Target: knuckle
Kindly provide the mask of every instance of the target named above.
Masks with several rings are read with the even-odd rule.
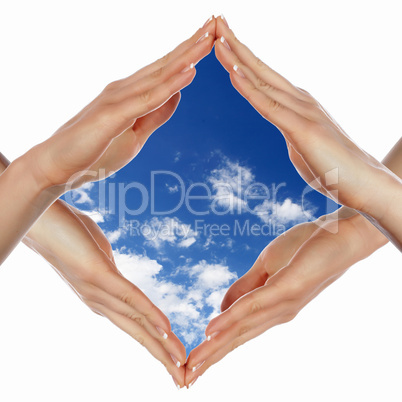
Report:
[[[142,316],[138,314],[134,313],[131,313],[127,315],[129,319],[135,322],[142,327],[144,327],[145,323],[145,317]]]
[[[282,106],[277,100],[270,98],[268,98],[267,103],[269,104],[267,105],[269,110],[274,113],[278,111],[282,108]]]
[[[262,308],[261,304],[257,301],[253,301],[250,306],[250,313],[253,314],[259,312]]]
[[[133,339],[137,341],[141,346],[144,346],[145,342],[144,337],[138,334],[132,334]]]
[[[171,52],[170,52],[166,54],[160,59],[161,64],[164,65],[168,63],[171,57]]]
[[[259,77],[257,77],[257,84],[259,87],[265,91],[273,91],[275,88],[271,85],[266,82]]]
[[[265,68],[267,67],[265,63],[259,58],[256,58],[256,65],[260,68],[266,69]]]
[[[238,336],[240,337],[250,331],[250,327],[248,326],[244,326],[240,328],[238,332]]]
[[[163,66],[159,68],[158,68],[150,73],[150,77],[154,79],[156,79],[160,78],[163,74],[165,70],[165,67]]]
[[[307,91],[299,87],[296,87],[300,92],[307,96],[311,97],[311,94]]]
[[[230,347],[231,351],[233,351],[245,343],[245,339],[241,337],[237,337],[232,343]]]
[[[291,321],[297,316],[298,312],[299,311],[295,310],[292,309],[288,311],[281,317],[281,323],[287,323]]]
[[[124,303],[128,305],[134,305],[133,301],[134,302],[132,294],[124,293],[120,295],[120,300]]]
[[[152,92],[149,90],[147,90],[143,92],[139,95],[140,97],[140,101],[145,105],[149,105],[151,101],[152,97]]]
[[[296,88],[300,93],[301,94],[304,101],[312,104],[318,106],[319,104],[317,100],[307,91],[301,88],[297,87]]]
[[[104,92],[112,92],[119,88],[121,84],[121,80],[117,80],[112,82],[111,82],[105,86],[103,93]]]

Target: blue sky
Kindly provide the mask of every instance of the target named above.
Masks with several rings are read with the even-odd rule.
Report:
[[[212,53],[196,66],[197,74],[192,84],[183,90],[180,104],[172,118],[152,135],[138,156],[128,165],[106,181],[89,184],[64,197],[77,207],[90,213],[107,235],[114,249],[119,270],[145,292],[168,316],[172,323],[173,329],[189,350],[205,339],[203,333],[208,321],[219,312],[220,301],[229,286],[249,269],[263,248],[275,237],[295,224],[317,217],[327,212],[327,199],[315,191],[308,193],[302,208],[301,197],[306,184],[299,176],[289,160],[284,139],[277,129],[260,116],[232,86],[229,76]],[[199,199],[188,199],[187,194],[204,197]]]

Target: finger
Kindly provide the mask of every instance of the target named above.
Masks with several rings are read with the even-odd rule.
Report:
[[[113,82],[106,86],[105,90],[114,88],[114,90],[126,87],[150,75],[159,75],[165,66],[185,53],[189,49],[207,32],[209,32],[212,41],[215,36],[215,19],[213,18],[207,25],[200,29],[190,38],[181,44],[174,50],[165,56],[149,65],[144,67],[128,77]],[[79,120],[86,110],[84,109],[64,124],[63,127],[67,127]],[[159,71],[159,74],[154,72]],[[190,63],[195,61],[191,61]]]
[[[246,98],[255,109],[266,119],[278,127],[288,141],[294,137],[298,138],[298,135],[292,135],[296,132],[309,132],[311,127],[312,122],[269,96],[257,88],[249,78],[239,69],[234,72],[233,65],[224,67],[226,67],[230,73],[231,82],[241,95]],[[218,59],[219,57],[219,42],[216,43],[216,52]]]
[[[271,83],[265,81],[262,77],[258,75],[259,72],[251,68],[246,64],[244,64],[234,52],[226,47],[229,46],[225,39],[221,37],[221,40],[216,40],[215,52],[218,59],[228,72],[232,73],[234,64],[236,65],[253,85],[258,90],[277,103],[280,104],[304,117],[317,120],[321,117],[319,110],[312,104],[304,101],[290,92],[283,90],[279,87],[277,87],[275,82]],[[222,41],[226,42],[226,46]]]
[[[205,56],[211,51],[213,44],[213,39],[210,37],[205,37],[202,41],[196,44],[178,60],[168,66],[163,70],[153,76],[145,78],[126,87],[121,88],[120,83],[113,83],[109,84],[97,99],[98,105],[96,109],[96,117],[97,128],[94,133],[97,137],[97,143],[99,143],[104,147],[112,140],[134,124],[135,120],[151,112],[160,107],[169,100],[172,96],[191,83],[195,75],[194,63]],[[99,142],[99,136],[103,140]]]
[[[282,268],[288,265],[293,256],[306,240],[317,230],[317,226],[312,222],[305,222],[295,226],[276,238],[262,251],[252,267],[248,272],[231,286],[225,295],[222,304],[221,311],[225,311],[228,308],[241,297],[259,287],[264,285],[268,279],[274,275]],[[214,329],[209,324],[206,329],[206,336],[211,335]]]
[[[126,78],[122,79],[128,84],[132,83],[162,68],[186,52],[190,48],[208,31],[212,38],[215,38],[215,27],[216,25],[215,18],[210,18],[204,26],[200,28],[189,38],[180,44],[172,51],[166,54],[166,55],[152,63],[142,68],[135,73]]]
[[[150,320],[149,317],[141,313],[134,307],[114,297],[99,289],[98,292],[103,292],[97,295],[97,302],[102,304],[107,307],[107,308],[136,322],[143,327],[144,327],[147,332],[161,343],[166,350],[170,353],[175,364],[179,367],[185,364],[186,360],[186,351],[184,346],[178,338],[173,332],[165,332],[162,328],[158,326],[158,323]],[[140,297],[143,295],[136,295]]]
[[[136,120],[133,128],[135,135],[130,137],[134,137],[142,146],[150,135],[158,128],[168,121],[176,110],[181,98],[180,91],[174,95],[163,105],[159,108],[152,112]]]
[[[251,292],[246,294],[236,301],[225,311],[210,321],[205,332],[208,339],[212,339],[221,332],[224,331],[249,316],[265,310],[268,307],[276,305],[279,300],[283,300],[285,298],[283,290],[277,286],[275,281],[267,280],[270,284],[269,289],[265,286],[260,287]]]
[[[171,326],[169,320],[161,310],[155,306],[147,296],[135,285],[114,271],[110,270],[96,276],[90,281],[93,285],[131,307],[147,318],[151,323],[160,328],[168,335],[171,331]]]
[[[160,342],[153,337],[140,325],[134,321],[109,309],[103,305],[99,305],[98,307],[102,314],[106,317],[114,324],[129,335],[143,346],[158,360],[165,366],[167,370],[174,378],[181,387],[184,386],[184,375],[185,371],[183,367],[177,367],[168,352],[164,348]]]
[[[272,86],[290,94],[302,100],[309,98],[305,94],[296,87],[285,78],[264,63],[252,53],[250,49],[238,40],[235,36],[233,32],[221,19],[217,19],[216,32],[217,38],[224,37],[227,41],[232,50],[237,56],[239,61],[253,71],[266,83]]]
[[[124,81],[120,83],[112,83],[107,97],[109,102],[118,102],[127,97],[137,94],[145,93],[153,88],[162,84],[171,77],[189,66],[193,63],[195,65],[211,51],[214,44],[214,38],[207,32],[208,36],[203,36],[186,51],[171,62],[136,81],[126,84]]]
[[[231,285],[224,297],[221,304],[221,310],[222,312],[226,310],[237,300],[244,295],[261,286],[263,286],[268,278],[268,274],[265,270],[261,259],[259,257],[249,271],[238,280]]]
[[[240,336],[233,337],[231,333],[227,330],[227,343],[222,336],[223,341],[216,345],[212,345],[213,341],[218,342],[218,336],[207,344],[206,342],[202,344],[197,348],[201,355],[206,356],[206,359],[199,364],[197,370],[192,369],[190,358],[193,356],[190,355],[186,368],[185,381],[187,386],[195,381],[199,377],[205,373],[211,366],[217,363],[221,360],[228,354],[250,340],[260,335],[273,327],[282,323],[283,319],[282,317],[276,317],[254,328]],[[197,350],[195,349],[190,353],[194,353]],[[200,348],[206,348],[203,350]]]
[[[195,68],[189,68],[188,70],[178,73],[171,77],[161,84],[145,92],[138,94],[135,93],[120,102],[110,104],[105,100],[105,105],[96,109],[96,131],[92,130],[93,135],[97,135],[98,143],[104,147],[108,146],[113,139],[121,134],[126,130],[132,127],[137,118],[139,118],[159,108],[163,105],[175,94],[191,83],[195,76]],[[89,144],[90,140],[88,135],[87,141]]]
[[[132,320],[143,327],[149,334],[159,341],[170,354],[175,364],[179,367],[185,364],[186,358],[186,351],[184,346],[173,332],[167,333],[158,326],[157,323],[152,323],[146,316],[141,313],[134,307],[123,302],[119,299],[112,296],[101,289],[96,289],[96,294],[93,294],[91,298],[95,303],[103,305],[110,310],[115,312]],[[92,308],[91,302],[86,303]]]
[[[164,105],[154,111],[135,121],[134,126],[131,126],[118,136],[114,138],[103,155],[95,164],[91,166],[91,173],[95,171],[100,179],[107,177],[128,163],[139,153],[150,134],[170,118],[177,106],[180,98],[180,92],[171,97]],[[80,186],[87,178],[86,174],[77,181],[76,186]],[[108,162],[106,171],[104,167],[106,158]],[[99,177],[100,168],[103,175],[105,176]],[[90,176],[90,180],[94,180],[94,176]]]

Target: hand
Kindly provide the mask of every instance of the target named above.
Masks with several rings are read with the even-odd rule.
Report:
[[[96,313],[105,317],[140,343],[156,358],[162,363],[180,386],[184,385],[184,366],[186,359],[186,349],[172,331],[169,320],[139,289],[120,274],[114,262],[111,246],[101,230],[89,217],[59,199],[45,213],[32,228],[24,240],[26,244],[44,257],[87,306]]]
[[[274,240],[263,250],[250,270],[230,287],[223,300],[221,309],[224,312],[209,322],[205,332],[208,339],[190,353],[186,365],[186,385],[191,384],[210,367],[239,346],[263,333],[273,326],[292,320],[302,308],[339,277],[354,263],[366,257],[386,243],[385,237],[366,220],[354,211],[344,207],[340,212],[341,219],[337,222],[336,215],[325,217],[320,229],[315,222],[303,223],[292,228]],[[339,225],[337,234],[333,229],[335,225]]]
[[[103,92],[73,118],[65,124],[50,138],[32,149],[28,153],[38,181],[46,188],[65,184],[69,182],[70,188],[77,187],[88,181],[93,181],[104,178],[123,167],[137,155],[150,135],[170,118],[179,103],[181,89],[190,84],[195,75],[195,69],[190,67],[208,54],[212,49],[215,37],[215,19],[212,19],[207,25],[200,29],[189,39],[181,44],[169,54],[126,78],[107,85]],[[104,169],[104,174],[99,178],[99,169]],[[208,32],[208,37],[203,36]]]
[[[345,205],[368,215],[380,221],[379,225],[399,239],[402,236],[400,214],[396,220],[396,214],[402,201],[402,190],[401,181],[381,163],[359,148],[316,100],[304,90],[296,87],[261,61],[244,45],[238,40],[222,20],[217,19],[216,34],[220,39],[216,41],[215,49],[217,57],[230,74],[232,84],[251,104],[261,115],[275,125],[285,137],[291,160],[304,180],[325,195]],[[391,220],[387,221],[390,216],[398,225],[393,224]],[[402,238],[400,242],[402,248]]]

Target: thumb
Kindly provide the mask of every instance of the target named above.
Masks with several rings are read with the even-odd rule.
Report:
[[[170,98],[170,99],[157,109],[137,119],[133,127],[134,132],[136,133],[136,137],[140,139],[145,143],[149,136],[158,128],[168,121],[176,110],[178,105],[180,101],[181,96],[180,92],[178,92]]]
[[[247,293],[265,284],[268,279],[277,273],[280,269],[288,264],[296,252],[301,246],[317,229],[316,223],[311,222],[306,222],[293,227],[275,239],[269,244],[265,248],[260,254],[254,264],[249,271],[231,286],[224,297],[221,306],[222,312],[231,306],[234,302]]]
[[[251,269],[244,275],[234,283],[232,285],[228,290],[223,299],[221,305],[221,310],[222,312],[229,308],[231,305],[241,297],[259,287],[264,285],[268,278],[268,274],[263,266],[262,258],[258,257]]]

